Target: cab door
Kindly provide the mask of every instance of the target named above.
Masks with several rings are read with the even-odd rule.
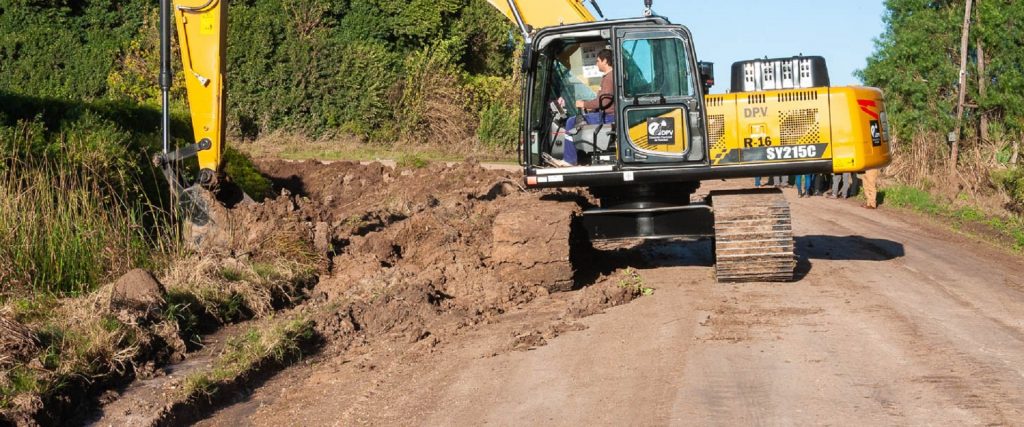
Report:
[[[633,166],[674,164],[679,165],[707,165],[704,122],[703,89],[699,81],[692,43],[688,32],[684,27],[657,27],[616,29],[618,93],[616,109],[622,131],[619,135],[621,160],[625,164]]]

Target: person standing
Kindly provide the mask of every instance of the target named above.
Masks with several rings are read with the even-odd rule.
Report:
[[[795,176],[795,186],[797,187],[798,197],[810,197],[813,190],[812,187],[812,183],[813,179],[811,174],[803,174]]]
[[[862,207],[869,209],[877,209],[877,183],[880,173],[881,172],[877,169],[866,170],[864,174],[863,184],[866,201],[865,205]]]
[[[841,174],[833,174],[832,193],[832,198],[848,198],[852,183],[853,175],[850,173],[845,173]]]

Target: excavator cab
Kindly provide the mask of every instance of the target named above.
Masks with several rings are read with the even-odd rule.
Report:
[[[543,169],[571,167],[605,169],[609,166],[677,165],[707,166],[703,107],[704,84],[689,32],[685,27],[670,24],[662,18],[643,19],[553,27],[539,31],[533,40],[528,64],[524,64],[527,83],[524,87],[525,124],[528,141],[522,161],[527,168]],[[598,52],[607,49],[613,52],[614,93],[599,94],[603,74],[596,65]],[[576,108],[576,100],[596,100],[600,106],[594,111],[582,111]]]

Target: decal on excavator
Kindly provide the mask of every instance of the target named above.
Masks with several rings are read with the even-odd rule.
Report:
[[[676,136],[675,117],[652,117],[647,119],[648,133],[648,139],[647,141],[649,145],[671,145],[675,143]]]
[[[869,108],[870,107],[877,108],[877,102],[870,100],[864,100],[862,99],[857,101],[860,106],[861,110],[876,120],[879,119],[879,113]]]

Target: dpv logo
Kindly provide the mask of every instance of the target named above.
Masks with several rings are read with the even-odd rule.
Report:
[[[744,108],[744,117],[750,119],[748,118],[768,117],[768,107],[759,107],[757,108]]]

